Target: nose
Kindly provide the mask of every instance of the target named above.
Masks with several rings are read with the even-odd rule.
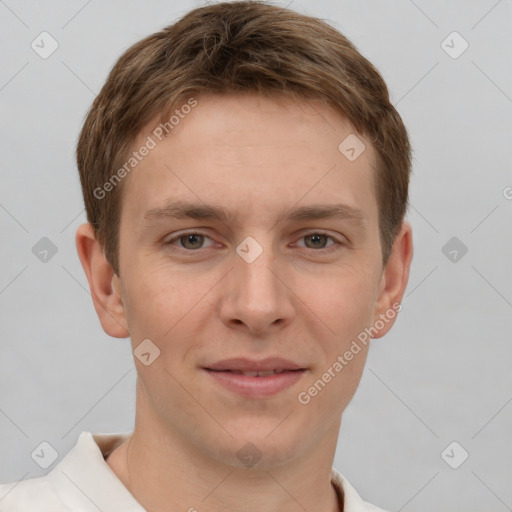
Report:
[[[271,249],[264,249],[262,253],[256,260],[249,263],[235,253],[234,258],[234,265],[224,284],[223,293],[220,309],[221,320],[229,327],[243,330],[254,335],[262,335],[269,331],[282,328],[290,324],[295,313],[295,309],[292,302],[293,294],[287,284],[283,265],[278,265],[275,257]]]

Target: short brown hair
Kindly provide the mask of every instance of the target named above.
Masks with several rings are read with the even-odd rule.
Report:
[[[390,101],[387,86],[378,71],[342,34],[323,21],[259,1],[237,1],[214,4],[195,9],[173,24],[133,45],[118,60],[88,113],[79,137],[76,154],[87,216],[112,268],[119,276],[119,230],[121,210],[122,183],[112,189],[105,198],[99,198],[95,191],[109,180],[126,158],[136,137],[144,126],[159,114],[162,122],[168,120],[174,106],[203,92],[223,93],[238,92],[279,93],[306,99],[319,99],[348,119],[356,130],[371,141],[377,156],[375,186],[379,215],[379,227],[383,263],[386,264],[394,240],[407,210],[411,155],[410,143],[402,120]]]

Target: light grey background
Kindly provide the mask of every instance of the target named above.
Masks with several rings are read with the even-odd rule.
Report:
[[[348,36],[382,73],[409,131],[415,153],[409,219],[414,229],[415,253],[409,285],[398,322],[387,337],[374,341],[360,387],[345,413],[335,463],[364,499],[391,511],[474,511],[499,512],[512,510],[512,344],[512,228],[512,177],[510,155],[512,123],[512,5],[509,0],[443,1],[295,0],[290,8],[325,19]],[[129,341],[109,338],[100,327],[74,244],[75,230],[85,219],[74,155],[75,143],[86,112],[120,53],[139,39],[173,22],[200,1],[63,1],[33,2],[0,0],[1,63],[0,90],[2,128],[0,210],[1,237],[0,296],[0,483],[46,474],[31,458],[31,452],[43,441],[49,442],[63,457],[83,430],[95,432],[129,431],[133,428],[135,371]],[[48,31],[60,46],[48,59],[42,59],[30,46],[41,31]],[[441,43],[456,30],[470,46],[456,59],[448,55]],[[31,251],[40,238],[47,237],[57,246],[58,252],[44,264]],[[455,235],[469,250],[453,263],[441,249]],[[457,470],[450,467],[440,455],[453,440],[459,442],[448,458],[453,465],[466,449],[470,456]],[[452,36],[443,44],[458,53],[464,42]]]

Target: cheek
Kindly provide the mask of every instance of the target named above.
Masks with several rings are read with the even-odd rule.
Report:
[[[310,399],[321,415],[328,417],[328,412],[337,411],[341,413],[351,400],[359,384],[365,365],[369,347],[369,339],[362,339],[360,336],[364,329],[371,324],[377,296],[378,274],[370,265],[366,268],[359,266],[345,269],[325,282],[322,293],[316,291],[311,300],[316,300],[321,318],[329,328],[321,338],[324,355],[320,364],[316,366],[309,382],[310,390],[315,396]]]
[[[331,354],[333,350],[338,351],[371,322],[376,301],[377,279],[373,272],[359,267],[346,267],[323,277],[305,280],[301,286],[300,298],[310,318],[318,324],[319,328],[323,327],[325,335],[321,337],[327,345]]]
[[[323,405],[327,410],[337,410],[342,413],[354,395],[361,379],[367,357],[369,345],[359,344],[358,348],[361,350],[352,355],[350,361],[343,358],[345,362],[340,364],[344,368],[338,372],[330,370],[335,375],[329,383],[330,388],[326,390],[325,401]],[[346,354],[346,350],[339,355]]]
[[[151,257],[145,258],[141,257],[133,267],[130,277],[130,288],[133,305],[138,308],[132,312],[143,321],[145,317],[152,322],[158,319],[169,323],[185,308],[190,296],[193,296],[194,287],[191,283],[192,279],[183,272],[178,272],[167,262],[155,262]]]
[[[179,283],[170,279],[164,274],[157,274],[153,272],[148,272],[143,274],[132,272],[126,290],[125,310],[132,339],[135,345],[141,340],[146,338],[157,340],[164,338],[166,332],[170,330],[179,318],[183,307],[184,297],[177,291]]]
[[[360,351],[358,348],[356,354],[352,354],[350,361],[343,359],[346,350],[341,350],[332,357],[330,362],[314,373],[301,389],[297,397],[305,424],[305,430],[316,431],[318,437],[330,430],[334,423],[338,422],[341,416],[353,397],[359,384],[367,357],[368,347],[361,344]],[[342,357],[341,362],[338,360],[338,356]]]
[[[188,351],[193,350],[201,338],[200,333],[206,329],[211,319],[212,300],[214,300],[214,294],[207,294],[208,290],[213,289],[218,277],[210,276],[201,279],[185,272],[178,272],[165,266],[157,266],[150,271],[132,273],[129,287],[130,301],[126,305],[131,337],[134,348],[143,340],[148,338],[154,342],[160,350],[159,360],[166,368],[175,369],[183,365]],[[150,268],[149,264],[142,268]]]

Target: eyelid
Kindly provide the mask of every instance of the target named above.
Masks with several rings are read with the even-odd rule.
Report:
[[[320,229],[309,228],[305,232],[301,230],[300,237],[297,239],[300,240],[308,236],[316,234],[325,236],[332,239],[334,243],[324,248],[314,249],[309,248],[305,247],[307,249],[318,252],[324,251],[328,251],[332,249],[336,249],[336,246],[341,246],[347,243],[345,239],[341,236],[336,236],[330,232]]]
[[[335,239],[341,238],[341,234],[340,237],[336,236],[340,234],[336,233],[336,234],[331,231],[317,228],[318,229],[312,228],[306,228],[304,229],[299,231],[302,237],[303,236],[307,236],[313,234],[319,234],[329,236]]]
[[[187,235],[199,235],[209,239],[213,242],[213,239],[205,233],[198,229],[190,229],[181,231],[177,233],[173,234],[173,235],[170,239],[165,238],[163,241],[163,245],[172,245],[181,238]],[[177,246],[180,249],[190,252],[196,252],[200,250],[205,248],[204,246],[199,249],[193,250]]]
[[[337,246],[345,245],[348,242],[341,236],[336,236],[330,232],[320,229],[308,228],[308,229],[300,231],[300,237],[296,240],[300,240],[306,237],[314,234],[323,235],[333,240],[334,243],[324,248],[314,249],[306,247],[303,248],[317,252],[335,250]],[[199,235],[209,239],[215,243],[215,241],[203,231],[199,228],[189,228],[191,229],[184,230],[174,234],[170,239],[164,239],[163,244],[172,246],[177,241],[184,236],[191,234]],[[176,246],[177,248],[187,252],[198,252],[202,249],[210,247],[215,244],[212,244],[207,247],[203,247],[194,250]]]

